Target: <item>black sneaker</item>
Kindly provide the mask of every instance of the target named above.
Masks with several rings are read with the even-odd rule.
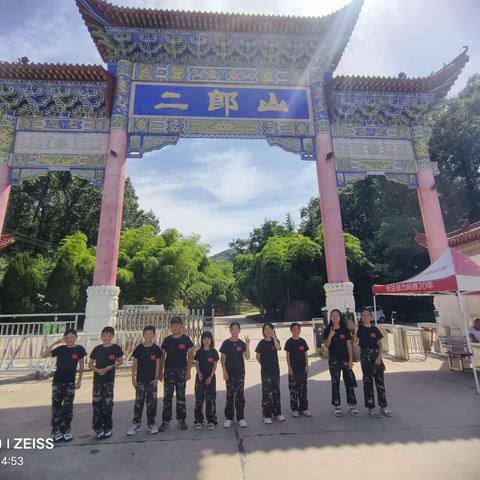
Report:
[[[104,438],[107,439],[105,438],[110,438],[112,435],[112,430],[107,430],[103,432],[104,434]]]
[[[168,430],[169,428],[169,422],[167,421],[163,421],[161,425],[158,430],[160,431],[158,432],[164,432]]]
[[[178,420],[178,428],[181,430],[187,430],[188,428],[187,424],[186,424],[185,420],[181,419],[182,420]]]
[[[57,443],[63,440],[64,438],[63,434],[60,432],[54,432],[52,435],[53,438],[55,443]]]
[[[67,442],[72,441],[73,437],[70,431],[68,431],[63,434],[63,440]]]
[[[96,439],[99,440],[106,438],[105,437],[105,432],[103,431],[100,431],[96,432]]]

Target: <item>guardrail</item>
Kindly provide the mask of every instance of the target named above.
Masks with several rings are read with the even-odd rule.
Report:
[[[78,324],[78,318],[83,313],[72,314],[2,315],[0,318],[41,318],[50,316],[54,318],[54,322],[12,322],[0,323],[0,372],[29,371],[40,373],[47,373],[54,369],[55,361],[50,357],[42,359],[40,355],[44,347],[61,338],[66,328],[76,328]],[[121,346],[125,356],[124,366],[128,367],[131,363],[131,355],[136,345],[142,342],[143,328],[147,325],[155,325],[157,342],[159,345],[166,336],[170,334],[170,319],[178,313],[172,312],[119,311],[115,328],[115,335],[114,342]],[[202,311],[198,310],[180,314],[183,320],[185,334],[191,337],[196,349],[200,346],[201,335],[205,329],[212,331],[214,326],[213,317],[205,317]],[[78,343],[84,346],[88,354],[100,341],[100,334],[86,334],[79,332]],[[58,321],[59,317],[74,316],[72,321]]]

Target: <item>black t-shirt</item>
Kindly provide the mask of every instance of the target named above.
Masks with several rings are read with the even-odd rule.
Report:
[[[235,341],[230,340],[232,339],[227,339],[221,345],[220,352],[226,355],[225,362],[225,367],[228,374],[232,376],[237,376],[245,374],[244,352],[246,351],[246,343],[239,339]]]
[[[336,330],[334,335],[331,341],[329,349],[329,357],[337,359],[343,361],[348,361],[349,359],[347,344],[352,338],[350,331],[345,327],[341,327]],[[327,339],[331,328],[330,324],[324,331],[324,339]]]
[[[90,358],[95,360],[95,367],[100,369],[106,367],[110,365],[114,365],[117,359],[123,357],[123,352],[120,346],[114,343],[108,347],[103,346],[103,344],[98,345],[94,348],[90,354]],[[114,381],[115,377],[115,368],[109,370],[105,375],[101,376],[94,372],[94,382],[99,383],[104,383]]]
[[[359,340],[360,349],[376,347],[378,346],[378,342],[383,336],[380,330],[376,326],[372,325],[368,328],[363,325],[359,325],[358,329],[357,336]]]
[[[309,348],[306,342],[303,338],[294,339],[289,337],[285,345],[284,350],[290,352],[290,364],[294,374],[297,375],[302,375],[305,373],[306,363],[305,352],[309,351]]]
[[[175,338],[171,335],[169,335],[162,341],[161,349],[165,351],[166,355],[165,368],[170,369],[185,368],[187,365],[187,351],[194,346],[193,343],[189,337],[185,335]]]
[[[260,354],[261,374],[280,374],[277,350],[273,341],[269,341],[262,339],[258,344],[256,348],[255,352]]]
[[[160,347],[156,344],[147,347],[142,343],[136,347],[132,355],[137,361],[137,371],[136,376],[137,382],[147,383],[153,381],[155,377],[156,361],[157,359],[161,358],[162,354]]]
[[[201,347],[195,354],[194,359],[198,364],[199,370],[204,378],[205,378],[211,375],[215,362],[218,362],[219,358],[219,354],[218,354],[217,350],[213,349],[206,350]]]
[[[57,358],[56,363],[56,369],[53,380],[56,382],[68,383],[75,382],[76,373],[78,361],[85,357],[87,354],[83,346],[79,345],[75,345],[74,347],[69,347],[65,345],[62,345],[55,348],[51,351],[51,356]]]

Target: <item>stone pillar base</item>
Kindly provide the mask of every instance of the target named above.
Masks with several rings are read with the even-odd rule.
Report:
[[[343,312],[348,308],[350,312],[355,312],[355,303],[353,293],[354,284],[350,282],[339,282],[335,283],[326,283],[324,287],[326,294],[326,307],[329,312],[333,309],[336,308]]]
[[[118,299],[120,291],[119,287],[115,286],[89,286],[87,290],[86,316],[83,330],[85,334],[99,334],[102,329],[106,326],[115,326],[116,317],[118,309]]]

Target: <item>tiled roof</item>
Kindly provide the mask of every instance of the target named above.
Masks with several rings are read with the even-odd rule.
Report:
[[[464,47],[464,51],[448,64],[443,66],[442,68],[426,77],[410,78],[403,74],[396,77],[345,76],[336,76],[333,80],[333,89],[341,91],[375,91],[398,92],[431,92],[436,94],[440,97],[445,96],[460,74],[469,59],[467,52],[469,47]]]
[[[107,62],[107,57],[105,49],[95,32],[110,27],[139,28],[226,32],[261,34],[287,34],[326,36],[325,41],[330,42],[335,51],[333,55],[334,65],[338,64],[354,28],[363,4],[363,0],[353,0],[341,9],[323,17],[305,17],[249,14],[217,13],[193,11],[163,10],[140,8],[129,8],[112,5],[104,0],[75,0],[82,16],[103,59]]]
[[[60,64],[51,64],[29,63],[25,61],[16,63],[0,62],[0,78],[17,79],[52,80],[82,81],[95,82],[107,81],[111,75],[102,66],[96,65]]]
[[[7,233],[9,234],[0,235],[0,251],[4,250],[6,247],[14,243],[15,243],[15,241],[13,233]]]
[[[451,232],[447,233],[448,243],[450,247],[456,247],[476,240],[480,240],[480,221],[472,224],[467,220],[465,220],[461,228]],[[425,247],[427,246],[426,238],[425,234],[415,232],[415,239],[418,244]]]

